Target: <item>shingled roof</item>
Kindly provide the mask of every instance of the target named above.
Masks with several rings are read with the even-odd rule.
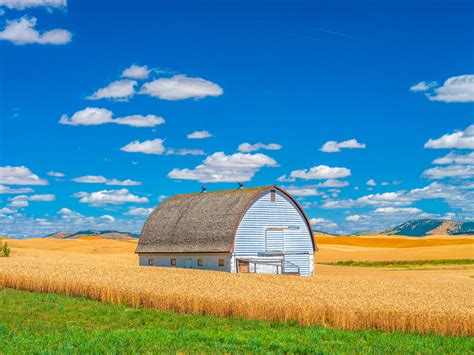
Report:
[[[272,185],[259,187],[201,193],[175,195],[163,202],[152,211],[143,228],[136,251],[138,253],[160,253],[203,252],[227,252],[231,250],[239,223],[245,212],[258,197],[265,192],[274,188],[288,194],[278,187]]]

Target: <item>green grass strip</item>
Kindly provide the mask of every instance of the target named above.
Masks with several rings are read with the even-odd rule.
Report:
[[[422,267],[429,266],[470,265],[474,264],[474,259],[440,259],[436,260],[404,260],[400,261],[396,260],[388,261],[356,261],[348,260],[350,261],[327,262],[322,262],[319,264],[342,266],[372,267],[388,267],[399,268]]]
[[[183,352],[228,353],[348,353],[431,354],[465,354],[474,353],[474,339],[469,337],[454,337],[431,334],[424,335],[398,332],[388,333],[370,330],[346,331],[328,328],[301,326],[294,323],[271,322],[230,318],[190,315],[106,304],[95,301],[61,295],[33,293],[9,289],[0,290],[0,354],[25,353],[138,353]]]

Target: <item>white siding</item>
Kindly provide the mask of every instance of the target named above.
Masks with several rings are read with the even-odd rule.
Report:
[[[229,272],[231,264],[230,261],[230,254],[205,253],[205,254],[196,253],[176,254],[166,254],[141,254],[139,264],[142,266],[148,266],[148,259],[154,259],[154,266],[163,267],[185,268],[185,266],[189,268],[195,269],[212,270],[225,271]],[[204,265],[202,266],[198,266],[197,259],[203,259]],[[219,259],[224,259],[224,266],[222,267],[218,266]],[[176,266],[171,265],[171,259],[176,259]]]
[[[265,234],[270,230],[281,230],[283,233],[283,247],[286,260],[299,266],[302,275],[312,275],[314,262],[313,257],[312,234],[307,225],[303,216],[297,206],[284,194],[276,189],[276,197],[274,202],[271,201],[271,195],[270,191],[258,199],[248,210],[243,217],[238,228],[231,261],[230,268],[232,272],[236,272],[235,257],[251,257],[266,252],[266,241]]]

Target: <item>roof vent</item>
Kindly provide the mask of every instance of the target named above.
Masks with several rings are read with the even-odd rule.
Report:
[[[201,193],[205,193],[206,191],[206,186],[203,185],[201,188]]]
[[[244,185],[243,183],[239,182],[238,183],[238,189],[242,189]]]

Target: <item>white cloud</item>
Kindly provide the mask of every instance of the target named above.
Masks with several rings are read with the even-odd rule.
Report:
[[[469,153],[464,155],[460,154],[456,154],[455,152],[451,152],[446,155],[442,157],[436,159],[431,163],[440,165],[453,164],[474,165],[474,152]]]
[[[430,139],[426,142],[424,146],[425,148],[442,149],[450,148],[457,149],[474,149],[474,124],[469,126],[463,131],[456,131],[452,133],[443,135],[443,136],[437,139]]]
[[[79,198],[79,203],[85,203],[95,205],[113,204],[134,203],[149,203],[148,198],[144,197],[140,197],[135,195],[131,193],[126,189],[122,189],[118,190],[104,190],[90,193],[86,192],[79,192],[72,195],[72,197]]]
[[[317,187],[321,187],[326,188],[326,187],[331,188],[340,188],[348,186],[350,184],[346,181],[334,179],[329,179],[321,183],[317,184]]]
[[[0,0],[0,6],[4,6],[10,9],[23,10],[27,8],[39,7],[56,8],[63,8],[67,7],[67,0]]]
[[[290,186],[286,188],[286,191],[290,194],[294,196],[300,197],[311,196],[316,196],[321,194],[314,188],[310,188],[293,186]]]
[[[433,101],[441,101],[450,103],[453,102],[474,102],[474,75],[462,75],[448,78],[441,87],[434,89],[434,94],[427,94],[428,98]]]
[[[56,177],[63,177],[66,175],[63,173],[54,171],[50,171],[46,174],[49,176]]]
[[[18,212],[14,209],[11,209],[7,207],[5,207],[0,209],[0,214],[12,214]]]
[[[135,79],[144,79],[148,78],[150,71],[146,65],[144,66],[140,66],[133,64],[128,68],[123,71],[121,76],[123,77]]]
[[[405,196],[403,192],[387,192],[380,194],[370,194],[359,198],[355,200],[356,204],[364,206],[366,205],[393,206],[404,205],[412,203],[414,199],[408,198],[410,197]]]
[[[327,141],[320,149],[320,151],[329,153],[336,152],[340,152],[341,149],[365,149],[366,145],[362,143],[360,143],[355,139],[351,139],[344,141],[340,142],[334,141]]]
[[[435,179],[452,178],[456,177],[457,178],[466,179],[474,177],[474,165],[450,165],[445,167],[437,167],[428,169],[423,172],[422,176],[429,179]]]
[[[109,123],[113,123],[132,126],[135,127],[154,127],[165,123],[165,120],[161,117],[153,115],[148,115],[144,116],[140,115],[134,115],[113,119],[113,113],[107,109],[88,107],[76,112],[70,119],[67,115],[63,115],[60,119],[59,123],[66,125],[71,125],[75,126],[82,125],[97,125]]]
[[[137,140],[133,141],[126,145],[121,148],[122,151],[149,154],[155,154],[159,155],[164,154],[166,150],[163,144],[164,141],[161,139],[156,139],[152,140],[148,140],[141,142]]]
[[[141,182],[128,179],[124,180],[114,179],[108,179],[103,176],[85,175],[87,176],[76,177],[78,178],[73,178],[72,181],[80,183],[102,183],[107,185],[128,186],[134,186],[141,185]]]
[[[368,217],[364,215],[355,214],[346,217],[345,220],[351,222],[357,222],[363,219],[369,218]]]
[[[418,214],[423,213],[423,211],[417,208],[411,207],[378,207],[374,212],[378,213],[391,214],[399,213]]]
[[[410,91],[416,92],[425,91],[437,86],[438,85],[436,81],[428,83],[424,81],[422,81],[417,84],[410,87]]]
[[[35,29],[37,21],[34,17],[29,18],[27,17],[23,17],[16,20],[6,20],[6,26],[3,31],[0,31],[0,40],[8,40],[16,45],[33,44],[49,44],[58,45],[70,43],[72,35],[69,31],[62,29],[57,29],[41,32]]]
[[[0,186],[0,194],[18,194],[29,193],[34,192],[34,190],[30,188],[11,188],[7,186],[1,185]]]
[[[319,224],[329,222],[327,219],[321,218],[314,218],[314,217],[309,220],[311,225]]]
[[[37,175],[32,173],[30,169],[24,166],[12,167],[14,166],[5,166],[0,168],[0,184],[13,185],[48,185],[48,181],[44,179],[39,178]]]
[[[99,220],[106,222],[115,222],[116,219],[113,216],[109,215],[103,215],[99,217]]]
[[[52,194],[37,194],[35,195],[20,195],[10,198],[9,201],[10,201],[8,207],[9,207],[16,210],[20,208],[27,207],[29,206],[29,201],[40,202],[51,202],[56,200],[56,196]]]
[[[170,148],[166,150],[166,155],[204,155],[206,154],[203,150],[199,149],[176,149]]]
[[[30,201],[37,201],[48,202],[55,201],[56,199],[55,195],[51,194],[35,194],[37,195],[32,195],[26,198]]]
[[[195,131],[189,134],[187,134],[187,138],[190,139],[203,139],[212,137],[212,134],[205,130],[201,131]]]
[[[134,115],[128,116],[117,118],[112,122],[114,123],[136,127],[154,127],[165,123],[165,120],[161,117],[150,114],[145,116],[139,115]]]
[[[148,216],[153,210],[153,208],[143,208],[139,207],[141,208],[130,208],[129,211],[126,212],[125,215],[138,216]]]
[[[258,143],[253,144],[247,143],[243,143],[238,146],[238,150],[243,153],[248,153],[260,150],[260,149],[271,150],[279,150],[283,147],[279,144],[273,143],[268,144]]]
[[[231,155],[226,155],[222,152],[216,152],[205,159],[202,164],[192,169],[173,169],[167,176],[174,179],[191,180],[197,180],[201,182],[245,182],[250,181],[258,170],[262,167],[273,167],[277,166],[277,162],[273,159],[263,154],[251,154],[235,153]]]
[[[332,179],[343,178],[351,175],[351,170],[344,167],[331,167],[324,165],[319,165],[309,169],[299,170],[292,171],[286,181],[293,181],[297,178],[308,180],[317,179]],[[279,181],[284,181],[284,176],[279,178]]]
[[[218,85],[210,81],[200,78],[193,78],[182,75],[176,75],[170,78],[161,78],[144,84],[141,89],[140,93],[156,97],[165,100],[179,100],[192,98],[199,99],[209,96],[219,96],[223,94],[222,88]]]
[[[137,83],[136,81],[124,79],[125,80],[118,80],[111,83],[107,86],[98,90],[87,98],[89,100],[110,99],[120,101],[126,101],[136,93],[134,88]]]
[[[377,185],[375,181],[376,180],[370,179],[366,182],[366,185],[371,186],[375,186]]]
[[[160,195],[158,198],[158,202],[160,203],[167,199],[169,197],[166,195]]]

